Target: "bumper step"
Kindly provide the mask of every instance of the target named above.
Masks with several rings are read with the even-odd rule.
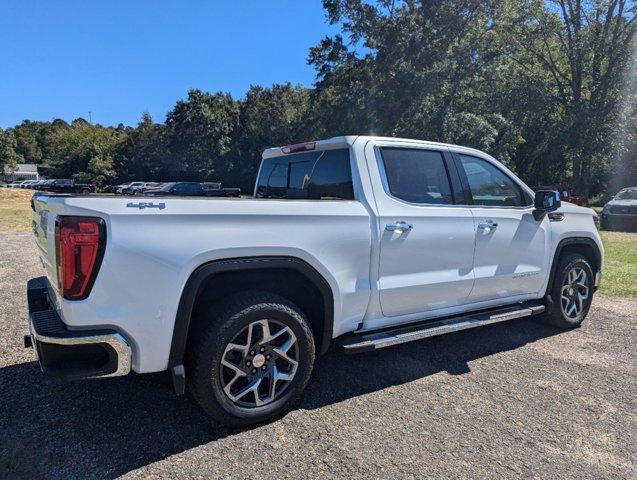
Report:
[[[450,317],[440,320],[431,320],[400,327],[345,335],[336,339],[336,343],[342,347],[347,354],[360,353],[427,338],[486,325],[540,314],[545,311],[545,306],[538,303],[522,304],[479,312],[473,314]]]

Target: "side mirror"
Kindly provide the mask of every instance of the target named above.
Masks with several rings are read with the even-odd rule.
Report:
[[[556,210],[561,207],[560,195],[558,191],[550,190],[540,190],[535,193],[534,205],[535,209],[533,213],[535,220],[541,220],[547,212],[551,212]]]

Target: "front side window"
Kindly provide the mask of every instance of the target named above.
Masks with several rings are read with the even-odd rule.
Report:
[[[256,198],[300,199],[331,200],[353,200],[354,196],[349,154],[349,149],[336,149],[334,150],[318,151],[284,155],[263,160],[257,184]]]
[[[523,206],[527,199],[523,202],[521,190],[519,186],[509,177],[505,173],[489,162],[480,158],[461,154],[460,158],[463,169],[466,176],[473,200],[473,205],[492,206]]]
[[[381,156],[384,166],[389,191],[394,197],[411,203],[426,204],[452,204],[453,201],[450,184],[442,153],[437,151],[418,149],[387,147],[381,147]]]

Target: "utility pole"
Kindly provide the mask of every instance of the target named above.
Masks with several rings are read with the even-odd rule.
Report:
[[[91,111],[87,112],[89,113],[89,123],[92,124],[92,113]]]

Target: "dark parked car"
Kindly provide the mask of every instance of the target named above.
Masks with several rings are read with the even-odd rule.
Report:
[[[53,179],[48,181],[48,183],[42,187],[42,190],[57,193],[76,193],[87,194],[95,192],[95,186],[91,184],[83,184],[75,182],[73,179]]]
[[[38,181],[30,187],[36,191],[40,191],[47,187],[47,186],[53,181],[44,179]]]
[[[637,187],[629,187],[618,192],[613,199],[606,204],[603,209],[601,219],[601,227],[605,230],[637,231]]]
[[[163,184],[157,188],[144,190],[143,195],[156,196],[174,195],[177,196],[201,196],[236,197],[240,196],[240,189],[234,188],[220,188],[221,184],[217,184],[219,188],[208,188],[210,184],[202,184],[198,182],[171,182]]]

